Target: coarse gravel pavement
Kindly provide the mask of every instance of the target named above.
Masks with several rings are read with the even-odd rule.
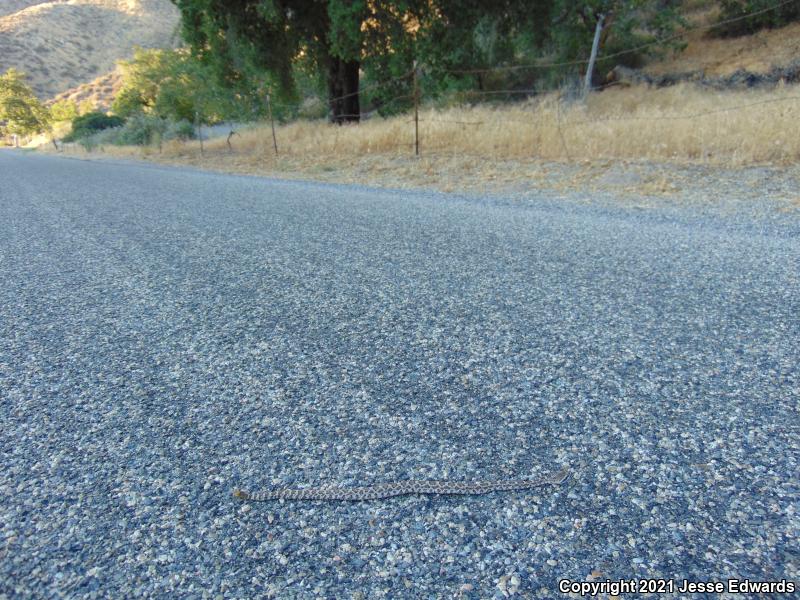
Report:
[[[559,580],[646,578],[702,580],[800,580],[800,216],[772,209],[769,201],[718,211],[703,203],[638,209],[609,198],[564,197],[486,198],[275,180],[131,163],[86,161],[2,150],[0,167],[0,598],[559,598]],[[572,475],[559,486],[467,497],[411,496],[360,503],[310,502],[245,503],[231,496],[235,488],[257,491],[272,486],[359,485],[409,479],[475,480],[542,476],[566,466]]]

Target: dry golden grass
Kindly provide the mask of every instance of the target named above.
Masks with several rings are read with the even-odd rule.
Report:
[[[800,157],[800,138],[793,134],[800,119],[800,88],[720,94],[684,86],[655,90],[643,88],[616,89],[592,95],[586,105],[561,103],[555,95],[515,106],[459,108],[421,111],[419,158],[413,155],[414,130],[411,115],[372,119],[357,125],[339,127],[319,121],[302,121],[276,128],[280,154],[275,157],[269,124],[263,124],[234,136],[230,150],[223,137],[205,142],[202,156],[198,142],[168,142],[161,148],[106,147],[94,157],[136,158],[236,173],[257,174],[345,183],[364,183],[396,188],[432,188],[444,191],[487,193],[541,189],[570,190],[607,190],[637,196],[669,196],[707,184],[697,180],[697,166],[707,165],[710,178],[726,177],[726,168],[755,164],[796,165],[784,172],[795,178]],[[67,151],[84,155],[83,151],[72,148]]]
[[[662,74],[680,72],[703,71],[706,76],[726,76],[740,69],[758,73],[768,72],[774,66],[786,65],[797,59],[800,54],[800,23],[793,23],[777,29],[764,29],[753,34],[734,38],[716,38],[709,36],[706,28],[688,32],[685,38],[687,45],[683,51],[652,63],[646,67],[645,71],[655,74]],[[714,5],[693,16],[689,15],[691,26],[702,27],[713,24],[717,19],[719,7]]]
[[[800,160],[800,136],[796,136],[796,123],[800,122],[800,87],[786,87],[768,91],[714,92],[685,85],[662,89],[632,88],[611,90],[591,95],[586,104],[575,102],[566,105],[553,95],[519,105],[494,107],[480,106],[439,110],[427,109],[420,112],[420,153],[495,159],[597,160],[612,159],[700,161],[717,164],[788,163]],[[276,128],[280,154],[320,165],[341,156],[406,155],[413,153],[414,127],[410,114],[389,118],[375,118],[354,126],[335,126],[319,121],[301,121]],[[269,125],[262,125],[233,138],[237,160],[246,164],[248,158],[259,164],[274,159]],[[164,152],[166,157],[198,152],[198,143],[166,145]],[[224,138],[204,143],[208,154],[229,155]]]

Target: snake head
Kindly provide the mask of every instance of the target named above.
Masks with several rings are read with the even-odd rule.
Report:
[[[569,467],[565,467],[551,476],[551,482],[556,485],[559,485],[565,481],[570,475],[570,471]]]
[[[249,494],[245,491],[239,489],[235,489],[233,492],[233,496],[238,499],[245,500],[249,499]]]

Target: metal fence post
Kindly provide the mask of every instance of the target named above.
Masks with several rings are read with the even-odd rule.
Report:
[[[583,98],[586,98],[591,88],[593,73],[599,47],[600,36],[604,25],[605,15],[601,13],[598,15],[594,37],[589,61],[585,77],[583,91]]]
[[[415,135],[415,156],[419,156],[419,102],[418,69],[416,60],[413,61],[413,76],[414,98],[414,113]]]

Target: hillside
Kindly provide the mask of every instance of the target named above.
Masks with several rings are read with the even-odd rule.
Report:
[[[10,15],[14,13],[35,5],[45,3],[41,0],[5,0],[0,6],[0,16]]]
[[[25,72],[39,98],[46,99],[100,78],[108,78],[118,59],[130,57],[135,46],[148,47],[169,47],[175,44],[179,16],[176,8],[167,0],[55,0],[40,2],[33,0],[1,0],[0,5],[0,73],[13,66]],[[101,81],[101,87],[92,90],[88,95],[108,87],[107,83]]]
[[[89,101],[96,108],[102,110],[109,110],[114,99],[121,88],[122,84],[122,76],[121,69],[118,67],[112,71],[96,78],[89,82],[81,84],[75,87],[56,95],[53,99],[54,101],[65,100],[71,101],[80,106]]]
[[[654,61],[645,68],[647,72],[654,74],[701,72],[708,76],[726,76],[740,70],[756,73],[764,73],[774,67],[789,65],[800,56],[800,23],[793,23],[777,29],[763,29],[753,34],[730,38],[719,38],[708,35],[708,28],[719,19],[719,6],[704,2],[697,8],[688,10],[683,14],[689,24],[690,30],[685,36],[686,47],[682,52]]]

